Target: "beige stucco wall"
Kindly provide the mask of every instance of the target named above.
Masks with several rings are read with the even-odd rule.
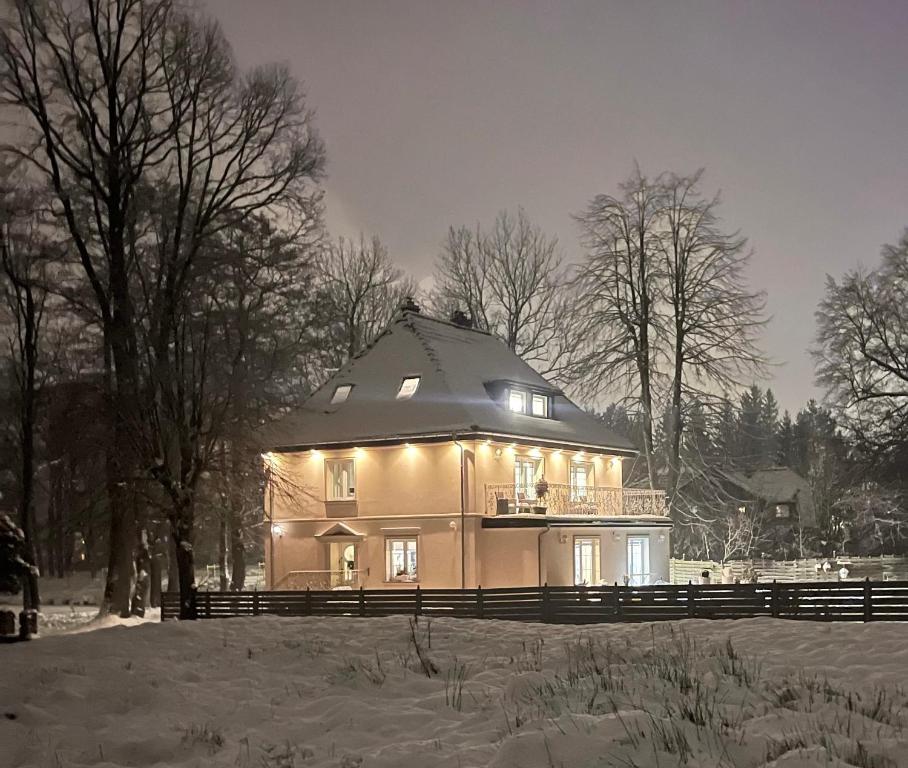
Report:
[[[367,517],[375,515],[460,514],[460,447],[452,442],[443,443],[296,453],[270,454],[268,460],[272,464],[274,477],[274,519]],[[482,514],[486,513],[486,484],[510,484],[514,482],[514,461],[519,455],[543,460],[543,474],[550,483],[568,484],[570,479],[570,462],[578,453],[466,440],[463,445],[465,464],[465,512]],[[356,502],[326,502],[326,460],[353,458],[356,466]],[[594,486],[622,487],[622,460],[616,457],[582,454],[582,460],[592,463],[594,470]]]
[[[466,440],[459,445],[453,442],[267,455],[273,481],[266,486],[265,515],[278,523],[280,534],[271,536],[266,524],[266,570],[276,583],[290,570],[330,570],[327,540],[317,537],[340,521],[365,538],[358,545],[357,568],[365,572],[362,585],[368,588],[389,587],[385,580],[385,540],[405,529],[418,538],[419,582],[423,588],[474,586],[525,586],[539,583],[538,550],[542,528],[482,529],[481,517],[495,511],[487,508],[486,484],[513,484],[515,457],[543,458],[545,478],[551,483],[569,484],[572,452]],[[542,537],[543,552],[542,581],[554,584],[573,584],[573,535],[587,535],[587,528],[554,529]],[[326,459],[354,458],[356,469],[356,499],[352,502],[326,501]],[[594,528],[593,533],[601,537],[602,579],[621,582],[626,570],[626,545],[608,529]],[[621,459],[586,453],[581,458],[593,464],[596,486],[622,487]],[[651,570],[668,572],[668,529],[649,530]],[[461,509],[460,455],[464,450],[464,513]],[[461,575],[461,539],[465,555],[465,574]],[[561,543],[559,532],[567,530],[567,543]],[[412,588],[416,584],[390,584],[396,588]]]

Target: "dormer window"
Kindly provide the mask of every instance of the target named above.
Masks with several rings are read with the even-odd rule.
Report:
[[[524,391],[511,389],[508,395],[508,406],[511,411],[517,413],[526,413],[526,394]]]
[[[339,404],[345,402],[348,398],[354,385],[348,384],[341,384],[336,387],[331,397],[330,404]]]
[[[540,418],[551,418],[550,395],[511,386],[506,389],[504,404],[507,409],[513,413],[528,415]]]
[[[420,382],[420,376],[414,376],[412,377],[407,377],[403,379],[397,395],[397,399],[410,399],[416,392]]]
[[[538,417],[548,417],[548,397],[540,394],[532,394],[532,415]]]

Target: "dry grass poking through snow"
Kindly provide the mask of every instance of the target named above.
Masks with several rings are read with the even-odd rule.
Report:
[[[861,768],[908,766],[908,636],[904,625],[823,625],[762,619],[733,622],[686,621],[675,624],[574,627],[437,619],[284,619],[258,618],[111,629],[0,649],[0,766],[229,766],[233,768],[492,766],[555,768],[707,766],[857,766]]]

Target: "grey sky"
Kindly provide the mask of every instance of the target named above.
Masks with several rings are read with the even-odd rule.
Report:
[[[637,159],[646,172],[707,170],[706,189],[722,189],[724,221],[748,236],[755,251],[751,272],[752,285],[767,290],[773,320],[765,336],[766,351],[782,364],[771,383],[784,407],[795,409],[816,392],[808,349],[826,272],[837,275],[860,262],[874,264],[881,244],[894,241],[908,221],[908,2],[463,2],[389,2],[209,0],[243,65],[284,60],[304,83],[329,150],[328,222],[333,234],[376,233],[384,240],[396,261],[419,279],[426,278],[448,225],[490,220],[501,209],[523,205],[532,219],[559,237],[566,258],[578,258],[577,230],[571,218],[597,192],[613,192]]]

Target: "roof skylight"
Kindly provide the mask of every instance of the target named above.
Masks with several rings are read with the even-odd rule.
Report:
[[[418,388],[420,381],[420,376],[415,376],[413,377],[407,377],[403,379],[397,394],[397,399],[409,399],[414,395]]]
[[[345,402],[348,398],[354,385],[348,384],[341,384],[336,387],[330,401],[330,404],[339,404]]]

